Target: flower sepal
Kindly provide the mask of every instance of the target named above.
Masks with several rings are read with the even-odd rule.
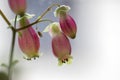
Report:
[[[61,5],[60,7],[56,8],[56,10],[54,12],[54,16],[56,17],[60,17],[60,15],[68,12],[71,8],[70,7],[65,5]]]
[[[34,17],[36,15],[34,14],[25,13],[25,14],[21,16],[17,16],[16,22],[17,20],[17,22],[25,18],[30,19]],[[13,22],[15,22],[15,19],[10,20]]]

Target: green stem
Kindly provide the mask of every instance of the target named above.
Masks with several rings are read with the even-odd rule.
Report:
[[[56,6],[60,7],[60,5],[58,4],[52,4],[52,5],[48,7],[38,19],[37,18],[38,21],[42,19],[52,8],[52,7]]]
[[[14,51],[15,41],[16,35],[16,31],[12,29],[12,39],[11,48],[9,61],[8,72],[8,76],[9,80],[12,80],[12,64],[14,55]],[[17,15],[16,15],[14,24],[14,28],[16,28],[16,23]]]
[[[59,7],[61,5],[57,4],[53,4],[47,8],[41,15],[42,16],[40,16],[32,23],[28,25],[21,28],[16,29],[16,33],[17,32],[21,30],[25,29],[32,26],[32,25],[36,24],[40,22],[42,22],[41,18],[42,19],[52,8],[52,7],[57,6]]]
[[[14,52],[14,48],[15,42],[16,32],[12,31],[13,36],[12,37],[12,41],[11,48],[9,61],[8,74],[9,80],[13,80],[11,79],[12,75],[12,65]]]
[[[0,14],[2,17],[6,22],[12,30],[16,30],[14,28],[7,18],[4,14],[0,8]]]

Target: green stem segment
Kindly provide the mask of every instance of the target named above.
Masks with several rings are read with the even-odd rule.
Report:
[[[9,61],[8,72],[8,76],[9,80],[12,80],[12,66],[14,54],[14,50],[15,42],[16,35],[16,31],[12,29],[12,38],[11,49],[10,53],[9,57],[10,55]],[[15,17],[14,27],[16,30],[16,24],[17,20],[16,22],[17,18],[17,14]]]
[[[11,48],[9,61],[8,74],[9,80],[12,80],[12,65],[14,52],[14,47],[15,43],[16,33],[15,31],[12,31],[13,36],[12,37],[12,41]]]
[[[11,24],[7,18],[6,17],[0,9],[0,14],[9,26],[11,25]]]
[[[1,10],[0,8],[0,14],[2,17],[6,22],[12,30],[16,30],[14,28],[7,18]]]
[[[12,80],[12,65],[13,57],[14,53],[13,55],[14,51],[15,40],[16,34],[16,29],[15,31],[16,26],[16,22],[17,16],[15,18],[14,28],[12,25],[2,11],[0,9],[0,14],[2,17],[6,22],[8,24],[12,31],[12,41],[11,48],[9,61],[8,70],[8,76],[9,80]]]

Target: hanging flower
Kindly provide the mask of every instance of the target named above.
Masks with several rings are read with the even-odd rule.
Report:
[[[23,30],[22,29],[19,33],[19,35],[18,39],[19,45],[24,54],[27,54],[25,55],[29,58],[26,59],[29,59],[39,57],[38,54],[38,53],[40,46],[39,38],[37,34],[33,28],[31,27],[28,28]],[[29,21],[25,18],[24,18],[20,20],[20,27],[22,27],[29,24]]]
[[[77,29],[76,24],[74,20],[68,13],[68,12],[70,9],[70,7],[68,6],[62,5],[56,9],[54,13],[55,16],[58,17],[59,17],[59,21],[61,29],[64,33],[64,34],[73,39],[77,36],[76,35]]]
[[[52,37],[52,50],[54,55],[58,58],[59,64],[60,65],[62,65],[64,63],[69,63],[67,64],[71,63],[72,58],[71,55],[71,46],[69,40],[66,36],[66,35],[63,34],[65,33],[62,33],[59,27],[59,23],[55,22],[49,25],[49,32]]]
[[[8,0],[8,2],[10,6],[10,7],[15,14],[23,15],[25,13],[26,9],[26,0]]]

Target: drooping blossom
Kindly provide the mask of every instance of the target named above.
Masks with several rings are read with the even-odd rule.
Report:
[[[68,11],[69,13],[70,7],[68,6],[62,5],[56,9],[54,13],[55,16],[58,17],[59,17],[59,21],[61,29],[64,33],[64,34],[73,39],[76,37],[77,28],[76,24],[74,20],[69,14]]]
[[[39,38],[37,34],[33,28],[31,27],[33,26],[30,27],[20,31],[19,34],[18,40],[20,48],[27,57],[27,59],[35,58],[39,56],[38,52],[39,54],[40,43]],[[24,18],[20,20],[20,27],[21,27],[25,26],[29,24],[29,21],[25,18]]]
[[[49,32],[52,37],[52,50],[54,55],[58,58],[59,64],[60,65],[62,65],[64,63],[71,63],[72,58],[71,53],[71,46],[69,40],[63,32],[61,32],[60,28],[59,23],[55,22],[49,25],[50,29],[49,27]]]

